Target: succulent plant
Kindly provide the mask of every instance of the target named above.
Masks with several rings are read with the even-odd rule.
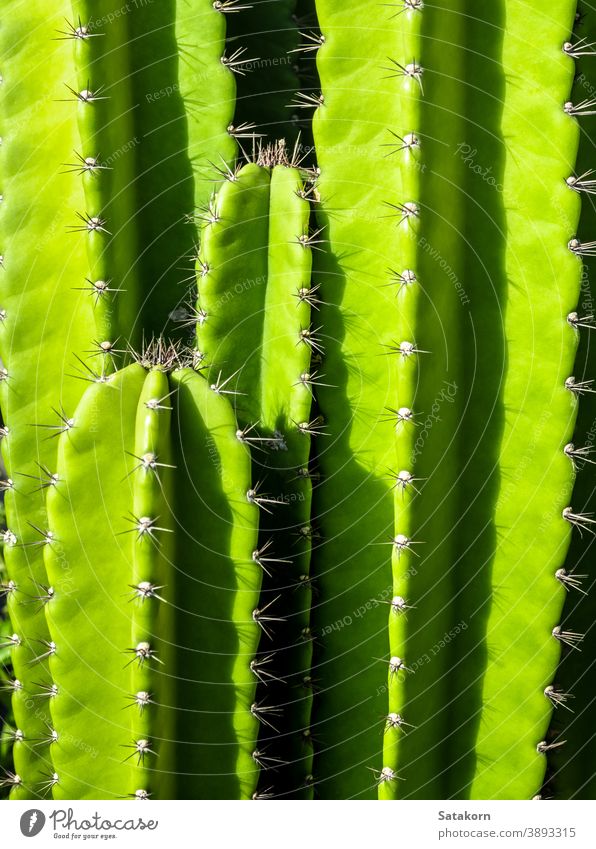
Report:
[[[350,799],[512,799],[589,797],[593,792],[593,602],[588,556],[593,528],[593,297],[590,276],[594,238],[592,147],[595,10],[564,0],[546,11],[538,0],[501,0],[480,11],[470,0],[401,0],[381,6],[369,0],[217,0],[49,3],[8,1],[0,33],[0,254],[0,392],[5,516],[0,624],[0,787],[9,798]]]

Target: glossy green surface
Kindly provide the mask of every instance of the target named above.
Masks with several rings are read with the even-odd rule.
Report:
[[[399,408],[396,358],[382,355],[385,346],[394,343],[400,308],[393,288],[383,286],[388,280],[387,268],[401,266],[399,229],[385,202],[401,202],[402,180],[399,170],[380,145],[392,140],[387,128],[400,127],[399,81],[381,70],[387,56],[395,56],[397,26],[359,2],[336,3],[324,0],[316,4],[321,28],[326,40],[316,56],[325,104],[316,110],[313,129],[321,174],[317,185],[322,201],[318,208],[318,227],[324,227],[327,251],[315,255],[315,281],[321,284],[322,300],[319,323],[324,325],[325,372],[334,388],[322,388],[316,392],[328,435],[321,438],[316,449],[322,478],[313,498],[318,538],[314,540],[312,570],[319,593],[313,604],[312,625],[320,643],[315,644],[313,678],[320,680],[314,702],[313,731],[318,740],[313,770],[317,798],[374,798],[377,794],[374,771],[381,769],[389,644],[386,606],[377,600],[391,596],[391,541],[393,534],[393,493],[387,470],[395,467],[395,421],[385,420],[387,407]],[[367,104],[355,122],[354,103]]]
[[[226,49],[226,55],[231,58],[237,50],[244,51],[237,59],[246,63],[238,65],[237,80],[237,100],[234,121],[235,125],[252,124],[255,132],[266,141],[284,138],[292,145],[301,129],[302,120],[306,117],[302,110],[291,106],[300,85],[298,70],[298,54],[291,52],[299,45],[299,33],[295,15],[296,0],[254,0],[240,12],[228,15],[228,29],[229,39]],[[243,146],[250,150],[250,143],[240,141]]]
[[[139,664],[156,665],[154,657],[141,660],[133,643],[135,626],[133,591],[135,552],[144,542],[132,516],[134,484],[135,420],[145,377],[145,370],[135,363],[103,382],[91,384],[74,413],[72,428],[60,436],[57,467],[58,481],[47,496],[48,524],[54,539],[44,547],[45,564],[55,595],[46,607],[51,638],[56,647],[49,663],[57,694],[49,699],[52,719],[51,727],[58,735],[52,746],[53,765],[59,779],[53,790],[54,798],[124,798],[144,787],[144,766],[154,766],[152,753],[140,758],[135,749],[136,707],[130,706]]]

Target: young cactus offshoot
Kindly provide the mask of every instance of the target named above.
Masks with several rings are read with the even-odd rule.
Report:
[[[399,0],[382,6],[369,0],[198,0],[135,5],[126,15],[113,0],[7,2],[0,33],[0,431],[3,461],[0,590],[0,795],[16,799],[517,799],[589,797],[596,785],[593,750],[594,601],[588,551],[593,533],[595,363],[589,341],[596,324],[590,273],[596,250],[594,148],[595,12],[565,0],[546,10],[539,0],[499,0],[480,10],[472,0]]]

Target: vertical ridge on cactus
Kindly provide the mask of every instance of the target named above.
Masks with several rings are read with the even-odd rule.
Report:
[[[141,643],[132,643],[136,624],[130,585],[135,581],[136,549],[146,544],[138,518],[134,514],[135,419],[145,379],[145,370],[136,363],[113,375],[104,383],[90,384],[74,414],[74,427],[60,436],[57,468],[59,481],[47,498],[49,525],[56,539],[44,548],[44,559],[55,597],[46,607],[53,649],[49,664],[57,692],[49,701],[53,729],[59,738],[52,748],[53,765],[59,779],[53,790],[54,798],[122,798],[144,786],[145,769],[152,755],[143,756],[132,747],[141,738],[134,735],[139,718],[132,707],[127,708],[139,667],[157,663]]]
[[[129,34],[126,16],[113,16],[117,5],[113,0],[102,0],[100,4],[77,0],[69,17],[79,36],[57,42],[66,61],[74,58],[75,79],[65,92],[72,102],[69,106],[78,119],[79,137],[68,161],[67,172],[73,180],[80,180],[84,189],[85,205],[73,211],[74,226],[81,230],[87,246],[88,269],[77,285],[93,304],[98,336],[95,344],[113,342],[135,325],[142,302],[136,259],[140,250],[135,219],[135,199],[131,190],[135,174],[134,149],[139,140],[135,125],[135,104],[127,81],[132,69],[128,48]],[[100,350],[94,362],[99,373],[114,370],[116,355],[108,353],[103,358]]]
[[[448,273],[459,279],[465,279],[462,234],[465,211],[462,201],[468,186],[461,185],[462,171],[453,148],[465,133],[462,127],[465,93],[465,27],[462,2],[442,5],[431,13],[427,7],[407,11],[392,20],[393,27],[406,27],[408,17],[417,22],[420,45],[418,55],[424,90],[418,106],[422,169],[419,173],[420,232],[414,265],[420,290],[415,316],[416,340],[422,349],[431,352],[420,359],[420,377],[415,399],[417,416],[412,451],[414,474],[421,479],[420,493],[410,505],[410,518],[420,554],[409,573],[407,591],[400,592],[414,608],[399,619],[405,641],[404,658],[412,672],[400,676],[403,680],[399,703],[389,706],[416,728],[400,728],[396,746],[396,768],[401,780],[386,788],[406,798],[447,797],[450,732],[448,712],[441,707],[450,703],[451,662],[444,641],[455,619],[454,566],[458,555],[455,529],[458,504],[459,465],[457,436],[463,410],[460,392],[462,364],[461,304]],[[394,77],[394,84],[405,86],[405,77]],[[432,249],[432,257],[426,250],[427,243]]]
[[[390,160],[400,174],[400,193],[386,210],[402,219],[405,211],[414,211],[415,215],[399,221],[395,238],[396,256],[393,260],[407,277],[421,273],[417,248],[424,210],[420,208],[420,177],[422,161],[420,111],[424,88],[423,80],[425,70],[421,63],[421,37],[422,15],[416,9],[401,16],[398,23],[401,39],[399,56],[392,58],[387,70],[396,88],[394,95],[399,104],[399,126],[392,128],[397,150]],[[388,623],[390,657],[405,657],[408,653],[406,620],[409,616],[411,582],[410,577],[419,557],[418,547],[420,531],[413,516],[413,502],[419,492],[414,451],[418,429],[407,421],[395,421],[395,460],[390,472],[394,489],[394,509],[395,521],[391,551],[393,576],[390,596],[385,599]],[[391,406],[413,411],[414,416],[418,415],[418,400],[416,396],[422,357],[417,319],[417,309],[420,299],[420,283],[397,284],[393,293],[399,308],[392,344],[385,350],[387,356],[394,359],[397,374],[396,399]],[[383,739],[383,768],[399,774],[398,748],[408,720],[408,707],[404,699],[403,672],[394,672],[390,664],[387,671],[388,707]],[[388,799],[397,797],[399,780],[390,780],[379,781],[379,798]],[[402,545],[398,542],[404,538],[412,541]],[[409,67],[412,74],[402,72]]]
[[[154,663],[150,657],[144,662],[131,663],[131,686],[128,705],[133,715],[133,740],[147,740],[156,757],[161,758],[171,743],[165,735],[164,722],[160,721],[159,705],[168,704],[169,676],[164,656],[167,651],[167,641],[163,638],[169,625],[167,607],[172,577],[172,519],[171,514],[172,482],[175,472],[171,456],[170,422],[171,408],[167,400],[171,392],[167,374],[158,367],[147,373],[137,407],[133,467],[129,475],[132,479],[133,492],[131,518],[135,523],[129,600],[131,622],[130,647],[136,648],[146,644],[161,663]],[[142,758],[136,776],[136,787],[129,791],[130,795],[140,789],[152,796],[156,789],[151,757]]]
[[[176,579],[170,595],[172,615],[168,658],[171,692],[171,753],[165,793],[174,798],[252,798],[258,780],[259,764],[257,741],[259,722],[268,721],[267,704],[255,700],[257,678],[253,670],[261,631],[258,620],[261,568],[252,556],[257,549],[258,507],[246,497],[251,487],[250,450],[236,437],[237,426],[229,399],[216,392],[205,379],[188,368],[173,372],[171,379],[175,392],[173,461],[177,468],[173,510],[177,521],[174,558]],[[177,710],[179,705],[188,705],[188,711]]]
[[[369,0],[200,0],[121,3],[7,0],[0,36],[0,434],[2,440],[0,608],[0,795],[18,799],[506,799],[589,798],[595,787],[593,715],[594,603],[589,565],[594,481],[592,261],[596,253],[593,152],[594,13],[566,0],[546,9],[539,0],[497,0],[480,10],[474,0],[402,0],[380,5]]]
[[[313,673],[324,669],[325,685],[314,697],[313,723],[318,737],[313,770],[317,797],[368,798],[376,797],[375,772],[382,768],[382,717],[387,714],[387,679],[390,659],[386,606],[380,600],[391,598],[391,542],[393,535],[393,493],[386,469],[396,468],[394,427],[416,427],[412,422],[383,421],[387,408],[400,409],[396,358],[382,355],[382,345],[393,345],[400,318],[394,290],[385,286],[387,270],[400,262],[395,219],[388,217],[385,202],[404,202],[401,173],[380,147],[391,138],[386,129],[400,126],[400,101],[396,94],[396,81],[383,71],[387,56],[395,54],[395,35],[391,28],[371,26],[370,9],[355,1],[339,5],[325,0],[316,4],[324,43],[316,55],[324,101],[315,111],[313,128],[320,176],[316,186],[322,200],[317,206],[318,226],[324,228],[327,251],[315,253],[315,272],[322,294],[320,321],[325,328],[325,371],[334,387],[319,387],[316,394],[328,435],[321,437],[317,451],[322,479],[315,491],[313,508],[320,536],[313,549],[312,571],[320,595],[313,609],[313,629],[321,641],[315,648]],[[366,103],[366,121],[354,121],[354,102]],[[398,228],[412,226],[406,220]]]
[[[574,696],[572,710],[555,710],[546,739],[548,743],[564,740],[566,745],[547,752],[547,780],[543,792],[546,797],[570,799],[593,799],[596,791],[596,774],[592,765],[595,741],[593,719],[596,697],[591,672],[595,649],[594,613],[593,608],[594,576],[590,569],[591,538],[574,533],[564,566],[559,578],[566,594],[561,622],[585,636],[579,652],[563,644],[561,662],[554,682],[561,691]],[[594,401],[591,395],[581,399],[572,445],[566,446],[566,451],[577,471],[572,501],[584,512],[591,513],[594,509],[593,460],[593,441]],[[589,379],[596,371],[595,351],[591,332],[594,310],[593,258],[584,256],[580,298],[568,320],[578,338],[579,347],[575,370],[578,379]],[[582,120],[580,127],[578,159],[573,178],[588,174],[580,183],[589,186],[590,172],[594,159],[594,128]],[[576,75],[570,100],[580,102],[589,86],[596,80],[594,57],[587,52],[576,59]],[[582,240],[589,240],[596,228],[596,218],[593,205],[584,190],[579,190],[582,201],[581,214],[577,235]],[[590,44],[596,32],[596,20],[592,9],[586,9],[582,20],[576,22],[570,42],[574,44]]]
[[[292,96],[299,84],[295,58],[290,52],[298,45],[298,29],[293,15],[297,0],[251,0],[241,14],[229,16],[226,55],[230,67],[235,73],[238,91],[234,124],[239,125],[253,125],[258,136],[268,141],[283,137],[292,145],[300,129],[296,117],[288,106]]]

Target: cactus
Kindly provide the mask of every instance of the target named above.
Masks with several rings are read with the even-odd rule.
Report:
[[[510,799],[589,797],[593,789],[590,668],[594,653],[588,557],[593,483],[591,258],[595,255],[591,132],[594,12],[578,17],[572,0],[545,11],[539,0],[502,0],[479,12],[472,0],[399,0],[386,6],[354,0],[139,2],[124,15],[113,1],[21,5],[10,0],[0,39],[3,78],[0,90],[0,395],[5,508],[0,634],[0,790],[13,799],[410,799],[423,798]]]
[[[270,140],[285,138],[293,145],[297,131],[297,120],[288,105],[299,83],[295,50],[299,43],[298,30],[294,18],[296,0],[256,0],[247,5],[243,15],[229,15],[229,22],[226,55],[237,63],[230,66],[236,71],[238,91],[235,119],[235,125],[252,124],[260,137]]]
[[[48,515],[56,537],[45,548],[48,574],[55,590],[47,614],[55,648],[49,664],[56,693],[50,700],[53,728],[58,735],[53,762],[57,778],[53,795],[58,798],[151,797],[158,783],[161,792],[179,796],[228,797],[252,792],[257,769],[251,758],[255,746],[257,718],[250,712],[256,685],[245,658],[255,653],[259,628],[250,615],[258,600],[260,570],[250,557],[256,546],[256,507],[245,500],[251,482],[247,449],[238,442],[232,412],[226,399],[212,392],[205,379],[184,368],[175,371],[170,385],[166,371],[172,363],[170,352],[160,349],[144,353],[144,365],[155,364],[148,372],[136,362],[88,388],[75,412],[73,429],[60,439],[57,484],[48,500]],[[179,768],[178,749],[182,741],[195,750],[196,776],[187,773],[179,782],[173,769]],[[196,516],[209,508],[211,529],[196,539]],[[180,597],[174,592],[172,562],[189,583]],[[177,433],[192,450],[178,457],[170,436]],[[110,628],[105,637],[97,629],[107,603],[110,607]],[[190,693],[191,717],[178,716],[177,705],[186,703],[185,690]],[[105,530],[101,545],[93,542],[100,509]],[[174,479],[182,506],[173,514],[170,493]],[[104,652],[98,657],[98,640],[108,637]],[[171,538],[174,529],[180,540],[178,553]],[[175,414],[168,399],[176,393]],[[201,623],[212,619],[208,633]],[[217,740],[216,752],[207,743]],[[89,753],[90,765],[80,752]]]
[[[562,621],[573,623],[573,629],[586,636],[581,646],[582,651],[567,650],[561,661],[555,681],[558,688],[574,697],[569,710],[558,710],[553,717],[546,743],[555,747],[550,750],[545,795],[556,798],[589,799],[594,798],[596,776],[592,764],[595,743],[591,717],[596,703],[590,673],[596,648],[592,597],[594,590],[594,576],[590,572],[591,540],[576,534],[572,539],[561,577],[567,592]],[[574,460],[578,472],[573,497],[583,512],[591,513],[594,509],[594,490],[591,471],[593,461],[594,429],[594,403],[590,394],[581,399],[573,440],[573,450],[578,451]],[[594,258],[585,256],[580,297],[570,319],[579,338],[579,347],[575,373],[580,380],[590,380],[596,366],[592,330],[594,325]],[[596,79],[592,43],[596,29],[596,20],[593,9],[582,6],[568,48],[576,54],[577,71],[572,97],[574,103],[585,99]],[[574,176],[584,175],[577,190],[583,199],[578,236],[583,242],[590,239],[596,225],[592,197],[591,167],[594,151],[594,128],[585,121],[580,136],[578,158]]]
[[[260,739],[270,758],[277,758],[276,787],[278,794],[298,793],[309,795],[312,753],[310,730],[311,691],[308,681],[312,652],[310,613],[312,593],[309,576],[311,495],[310,442],[321,426],[311,414],[312,393],[326,380],[314,363],[322,349],[316,317],[318,306],[317,286],[311,285],[312,252],[320,240],[309,229],[309,190],[294,159],[289,159],[284,146],[262,149],[257,162],[247,164],[220,189],[212,220],[204,224],[201,240],[199,303],[198,348],[212,382],[235,400],[236,413],[244,440],[254,446],[253,474],[256,484],[255,501],[261,508],[259,549],[270,554],[272,567],[262,562],[264,581],[261,607],[271,618],[271,625],[262,624],[261,652],[267,657],[275,645],[275,659],[260,679],[262,696],[283,706],[283,715],[274,724],[277,739],[270,741],[272,727],[265,726]],[[239,333],[254,342],[250,356],[238,342]]]
[[[67,229],[77,221],[76,212],[85,212],[81,183],[59,174],[79,147],[74,113],[64,83],[73,80],[72,62],[62,43],[51,39],[70,15],[69,3],[56,3],[49,14],[40,2],[30,7],[25,17],[17,2],[7,5],[0,38],[3,60],[1,105],[2,143],[1,152],[2,192],[1,230],[2,278],[0,345],[3,366],[1,387],[4,440],[1,446],[8,477],[4,483],[7,527],[4,533],[4,553],[9,583],[7,602],[13,629],[5,642],[11,642],[14,686],[13,706],[16,731],[13,774],[20,778],[11,791],[14,798],[27,798],[30,788],[44,781],[51,772],[48,747],[41,742],[51,718],[46,700],[31,698],[37,686],[50,686],[44,647],[50,640],[42,598],[49,586],[43,562],[42,534],[48,528],[44,495],[53,481],[58,433],[65,424],[84,387],[79,380],[65,380],[65,373],[77,364],[72,354],[85,357],[95,335],[91,300],[73,289],[84,284],[86,273],[85,256]],[[45,23],[31,32],[29,13]],[[33,316],[44,316],[38,324]]]

